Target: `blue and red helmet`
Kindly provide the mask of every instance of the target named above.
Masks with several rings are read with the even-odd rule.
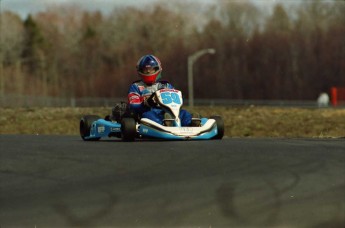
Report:
[[[152,84],[156,82],[156,81],[160,79],[161,75],[162,68],[160,60],[156,57],[152,55],[146,55],[142,57],[141,57],[137,63],[137,71],[140,78],[141,76],[142,81],[147,84]]]

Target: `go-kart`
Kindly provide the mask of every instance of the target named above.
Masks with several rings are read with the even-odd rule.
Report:
[[[104,118],[94,115],[87,115],[82,117],[80,121],[80,134],[82,139],[86,141],[96,141],[104,137],[115,137],[122,138],[123,141],[133,141],[136,139],[147,138],[151,138],[167,140],[194,140],[217,139],[222,139],[224,134],[224,122],[220,116],[212,116],[209,118],[199,118],[198,126],[182,126],[179,116],[180,110],[183,104],[182,94],[181,91],[173,89],[164,89],[154,92],[148,99],[148,103],[149,103],[156,108],[160,108],[170,115],[171,119],[166,120],[170,124],[159,124],[147,118],[140,118],[129,115],[122,115],[115,120],[108,117]]]

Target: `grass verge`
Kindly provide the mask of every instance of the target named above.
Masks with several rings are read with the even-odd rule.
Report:
[[[248,106],[250,107],[198,107],[188,111],[198,112],[203,116],[208,117],[215,114],[221,115],[225,123],[225,135],[229,137],[281,137],[300,138],[304,137],[313,138],[337,138],[345,136],[345,109],[335,109],[331,108],[321,109],[287,108]],[[103,117],[110,113],[111,108],[101,107],[99,108],[18,108],[14,109],[0,108],[0,134],[40,134],[67,135],[79,135],[79,121],[81,117],[86,114],[95,114]]]

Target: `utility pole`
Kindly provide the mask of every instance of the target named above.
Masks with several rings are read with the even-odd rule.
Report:
[[[216,53],[215,49],[211,48],[207,49],[204,49],[196,52],[190,56],[188,58],[188,85],[189,103],[189,107],[191,107],[191,109],[194,105],[194,92],[193,73],[193,67],[194,61],[195,63],[197,59],[206,54],[214,54]]]
[[[0,0],[0,96],[2,97],[4,95],[5,85],[3,71],[3,57],[4,53],[3,46],[3,31],[2,18],[1,1],[3,0]]]

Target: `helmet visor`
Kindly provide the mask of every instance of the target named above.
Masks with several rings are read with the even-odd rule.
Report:
[[[159,70],[159,67],[158,66],[154,66],[148,65],[143,67],[139,70],[140,72],[141,73],[145,75],[151,75],[155,73]]]

